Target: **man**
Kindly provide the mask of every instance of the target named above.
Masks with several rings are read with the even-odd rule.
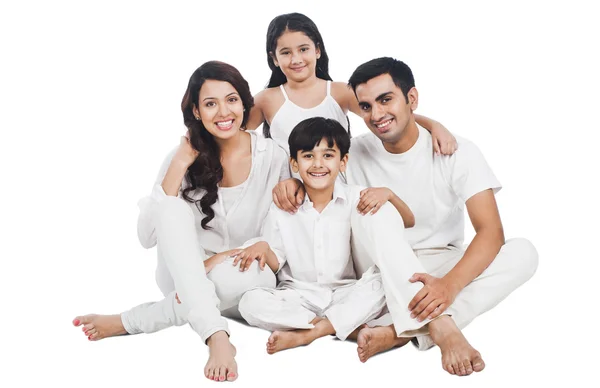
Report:
[[[350,183],[371,187],[364,195],[369,199],[358,205],[359,209],[366,204],[376,210],[389,194],[377,187],[386,186],[405,202],[415,215],[415,226],[404,233],[425,271],[413,274],[408,281],[421,283],[425,286],[405,303],[413,318],[421,322],[432,321],[428,324],[429,334],[416,333],[411,340],[423,351],[436,344],[441,348],[443,368],[452,374],[466,375],[483,370],[485,365],[479,353],[467,341],[460,330],[478,316],[493,307],[531,277],[537,268],[538,256],[532,244],[524,239],[505,240],[495,197],[501,186],[477,147],[466,139],[459,138],[457,152],[449,156],[432,155],[431,135],[415,123],[414,113],[418,105],[418,95],[411,69],[405,64],[392,58],[378,58],[359,66],[351,76],[349,83],[356,95],[365,123],[372,133],[353,139],[346,176]],[[386,266],[394,265],[392,256],[388,262],[375,262],[381,270],[391,315],[382,317],[360,331],[357,338],[359,359],[363,362],[376,353],[407,343],[409,335],[395,320],[390,298],[393,304],[403,304],[404,278],[386,282]],[[360,269],[369,265],[369,235],[378,231],[352,226],[354,230],[361,230],[362,235],[354,238],[368,242],[355,244],[355,265]],[[294,196],[297,185],[289,181],[275,188],[274,193],[280,202],[287,203],[290,197],[298,203]],[[463,250],[465,205],[476,235],[467,248]],[[354,223],[362,222],[359,217]]]

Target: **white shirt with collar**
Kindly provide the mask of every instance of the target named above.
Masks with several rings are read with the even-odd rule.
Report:
[[[351,227],[350,220],[351,212],[356,210],[362,188],[354,185],[347,185],[337,180],[334,187],[333,198],[321,213],[317,212],[307,195],[296,214],[292,215],[272,205],[263,228],[262,239],[267,241],[279,260],[280,265],[278,275],[280,282],[278,288],[293,288],[316,307],[323,309],[331,303],[332,292],[338,287],[356,282],[356,278],[351,255]]]
[[[252,158],[252,165],[248,178],[239,187],[239,194],[236,199],[228,198],[227,210],[225,209],[222,190],[219,191],[218,200],[212,207],[216,216],[207,224],[213,228],[209,230],[202,229],[201,222],[205,215],[200,211],[194,203],[189,203],[195,216],[199,242],[208,257],[220,252],[242,246],[245,241],[260,235],[261,228],[272,201],[272,189],[279,181],[290,177],[289,161],[286,153],[273,140],[264,138],[253,131],[247,131],[251,136]],[[177,150],[177,146],[165,159],[159,172],[151,194],[138,202],[140,213],[138,219],[138,237],[143,247],[150,248],[156,245],[154,215],[157,204],[167,196],[161,185],[173,157]],[[200,199],[204,193],[200,190],[193,198]]]

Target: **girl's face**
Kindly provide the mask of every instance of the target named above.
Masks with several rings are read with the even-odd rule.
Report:
[[[280,68],[288,80],[292,80],[297,82],[301,82],[311,77],[316,77],[316,64],[321,55],[320,49],[316,47],[313,41],[303,32],[286,30],[278,39],[275,52],[271,52],[274,64]]]
[[[194,106],[193,112],[196,118],[200,118],[206,130],[218,140],[226,140],[238,135],[243,119],[244,107],[241,98],[234,87],[229,83],[225,81],[211,80],[206,80],[200,88],[198,106]]]

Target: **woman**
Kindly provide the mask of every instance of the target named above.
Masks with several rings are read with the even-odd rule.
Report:
[[[253,131],[243,131],[254,103],[248,84],[235,67],[221,62],[212,61],[204,64],[192,74],[182,102],[183,118],[190,137],[182,137],[179,147],[168,155],[160,171],[151,195],[139,202],[138,236],[143,247],[150,248],[157,245],[158,257],[156,280],[165,297],[161,302],[142,304],[119,315],[90,315],[75,317],[74,326],[80,326],[91,341],[122,334],[151,333],[171,326],[189,323],[209,347],[210,357],[205,368],[206,378],[219,381],[237,379],[235,349],[229,342],[227,322],[221,315],[238,316],[237,305],[244,292],[255,287],[275,287],[275,277],[270,268],[260,268],[255,261],[248,269],[234,266],[234,257],[244,242],[260,235],[262,224],[271,203],[271,189],[281,180],[290,176],[287,154],[272,141],[259,136]]]

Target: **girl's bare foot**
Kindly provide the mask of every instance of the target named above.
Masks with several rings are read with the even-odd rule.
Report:
[[[236,354],[236,349],[230,342],[227,333],[223,331],[219,331],[210,336],[207,342],[210,356],[204,369],[205,376],[210,380],[219,381],[233,381],[237,379],[237,364],[234,358]]]
[[[82,330],[90,341],[94,341],[109,337],[126,334],[128,334],[122,323],[120,315],[103,315],[89,314],[91,315],[79,316],[73,320],[73,326],[82,326]]]
[[[469,375],[474,372],[479,372],[484,369],[485,364],[479,352],[470,345],[451,317],[447,316],[443,316],[435,320],[429,324],[430,334],[434,342],[440,347],[442,354],[442,361],[443,367],[447,372],[461,376]]]
[[[395,347],[400,347],[410,342],[410,338],[398,338],[393,326],[388,326],[384,327],[373,327],[375,328],[365,327],[358,332],[357,343],[357,350],[360,361],[364,363],[371,357],[376,354],[389,350]]]

